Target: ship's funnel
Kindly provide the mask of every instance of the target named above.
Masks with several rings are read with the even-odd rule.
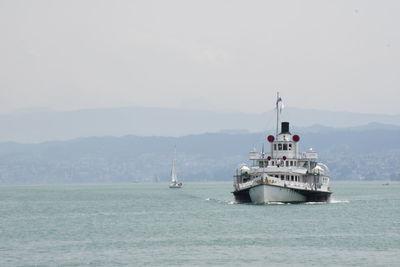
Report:
[[[289,122],[282,122],[281,125],[281,134],[290,134],[289,129]]]

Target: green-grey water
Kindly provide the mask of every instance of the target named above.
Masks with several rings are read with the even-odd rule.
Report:
[[[234,204],[230,192],[232,188],[231,183],[188,183],[184,189],[169,189],[166,184],[59,185],[0,186],[0,266],[243,266],[323,266],[400,266],[400,183],[383,184],[377,182],[361,183],[333,183],[334,194],[332,204],[306,204],[256,205]]]

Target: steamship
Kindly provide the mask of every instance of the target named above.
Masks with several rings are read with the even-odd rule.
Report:
[[[253,151],[249,153],[249,157],[252,163],[251,167],[242,163],[237,169],[234,178],[234,189],[233,194],[237,203],[252,203],[257,204],[282,203],[329,202],[332,193],[329,184],[329,170],[326,165],[317,161],[318,157],[317,153],[311,149],[306,152],[299,152],[299,143],[300,139],[299,135],[291,135],[289,127],[289,122],[281,122],[281,128],[279,133],[279,116],[282,111],[283,103],[278,93],[276,104],[277,121],[276,136],[270,135],[266,138],[269,144],[269,153],[265,153],[263,148],[261,152]]]

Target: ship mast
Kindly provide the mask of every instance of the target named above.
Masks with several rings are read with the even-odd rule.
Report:
[[[278,134],[279,120],[279,92],[277,92],[276,108],[276,113],[277,117],[276,124],[276,139],[278,138]]]

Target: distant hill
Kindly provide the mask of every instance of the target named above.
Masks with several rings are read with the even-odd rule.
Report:
[[[151,136],[181,136],[214,132],[260,132],[275,128],[275,114],[273,110],[262,114],[251,114],[235,112],[158,108],[127,107],[123,108],[93,109],[70,111],[30,110],[11,114],[0,114],[0,142],[10,141],[28,143],[55,140],[67,140],[81,137],[100,136],[123,136],[128,135]],[[343,112],[336,112],[287,108],[283,113],[282,118],[291,122],[293,126],[301,128],[317,125],[321,128],[326,127],[353,127],[375,122],[396,125],[400,125],[400,115],[384,115]]]
[[[234,170],[239,163],[247,162],[248,152],[254,148],[260,150],[265,137],[265,133],[210,133],[178,137],[149,137],[137,136],[80,138],[68,141],[47,142],[38,144],[0,143],[0,183],[89,183],[106,182],[165,181],[169,180],[173,146],[177,145],[177,168],[179,178],[185,181],[198,181],[231,180]],[[325,128],[321,133],[312,128],[292,129],[292,133],[298,133],[301,137],[301,147],[303,151],[311,147],[319,153],[320,159],[330,167],[333,180],[400,180],[400,127],[377,124],[363,126],[346,129]]]

